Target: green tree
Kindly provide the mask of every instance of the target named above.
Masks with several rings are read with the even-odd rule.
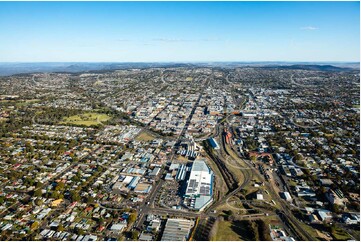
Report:
[[[42,195],[42,193],[41,189],[37,189],[36,191],[35,189],[34,196],[39,197],[43,196]]]
[[[36,221],[33,223],[32,224],[30,228],[33,232],[35,230],[39,227],[39,223],[40,222]]]
[[[128,219],[129,224],[130,223],[134,223],[136,221],[137,215],[136,213],[131,213]]]
[[[64,228],[62,224],[60,224],[57,229],[57,232],[61,232],[64,231]]]
[[[134,240],[138,240],[139,234],[139,232],[137,231],[132,231],[131,238]]]

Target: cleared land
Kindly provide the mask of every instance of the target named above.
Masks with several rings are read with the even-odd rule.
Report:
[[[145,131],[141,132],[135,139],[138,141],[150,141],[155,139],[155,137],[147,132]]]
[[[83,125],[88,126],[101,124],[99,123],[109,120],[110,118],[112,118],[105,114],[99,113],[87,112],[89,113],[85,113],[72,116],[63,119],[65,120],[59,123],[62,124],[66,124]]]
[[[232,222],[226,221],[219,221],[218,229],[217,234],[215,240],[218,241],[237,241],[241,240],[241,236],[236,232],[232,229]],[[243,228],[238,228],[241,229]]]

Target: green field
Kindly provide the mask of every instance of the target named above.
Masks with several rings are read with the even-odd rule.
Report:
[[[348,233],[343,230],[340,228],[333,228],[331,232],[332,235],[335,239],[336,240],[342,241],[351,239],[351,238]]]
[[[88,112],[89,113],[85,113],[72,116],[65,118],[64,119],[60,124],[66,124],[83,125],[88,126],[101,124],[99,123],[109,120],[110,118],[112,118],[105,114]]]

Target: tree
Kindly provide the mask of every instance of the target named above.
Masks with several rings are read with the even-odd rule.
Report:
[[[136,213],[131,213],[128,219],[129,224],[130,223],[134,223],[136,221],[137,215]]]
[[[62,224],[59,224],[58,229],[57,227],[57,232],[61,232],[64,231],[64,228]]]
[[[41,189],[37,189],[36,191],[35,189],[34,196],[39,197],[43,196],[42,195],[42,193]]]
[[[134,240],[138,240],[139,234],[139,232],[137,231],[132,231],[131,238]]]
[[[32,224],[30,228],[32,231],[36,230],[38,228],[39,224],[39,223],[40,222],[36,221],[33,223]]]
[[[333,212],[337,213],[338,214],[342,212],[342,207],[336,204],[333,204],[332,208]]]
[[[80,201],[81,198],[79,194],[78,193],[78,192],[72,190],[70,193],[71,199],[73,202],[76,201]]]
[[[35,203],[37,206],[41,206],[43,204],[43,200],[41,199],[36,199]]]
[[[268,224],[267,226],[266,223],[262,220],[256,220],[256,222],[258,225],[258,229],[259,239],[263,241],[271,241],[272,239],[270,235],[270,232]]]
[[[65,187],[65,184],[63,182],[59,182],[59,184],[58,182],[55,188],[56,191],[63,191]]]

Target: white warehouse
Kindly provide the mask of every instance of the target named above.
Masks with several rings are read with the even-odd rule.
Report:
[[[200,159],[196,159],[193,163],[189,179],[187,185],[185,196],[185,201],[188,202],[188,206],[196,210],[202,210],[208,205],[212,202],[213,178],[214,175],[212,170],[208,166],[205,161]]]

